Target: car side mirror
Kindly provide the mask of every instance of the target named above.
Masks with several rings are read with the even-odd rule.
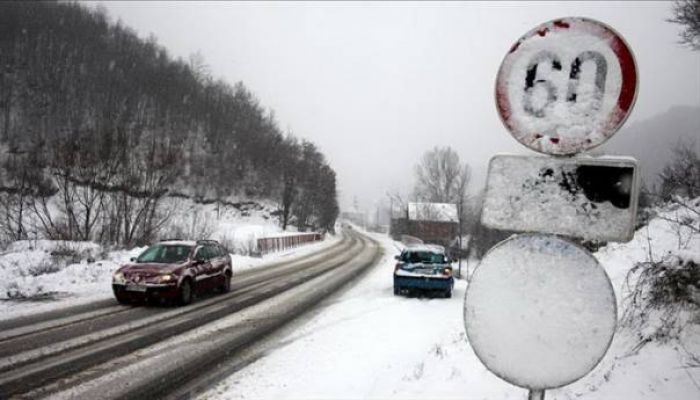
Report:
[[[206,260],[202,257],[198,257],[194,259],[194,263],[198,265],[203,264],[204,264]]]
[[[130,260],[131,262],[135,262],[136,261],[136,257],[131,257]]]
[[[394,259],[399,261],[401,260],[401,256],[400,255],[396,255],[395,254]]]

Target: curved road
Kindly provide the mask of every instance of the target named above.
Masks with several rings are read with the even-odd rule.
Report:
[[[177,308],[120,306],[114,301],[108,300],[0,322],[0,398],[56,398],[99,399],[189,397],[213,376],[221,376],[224,366],[236,358],[237,353],[311,308],[318,302],[350,281],[379,260],[382,252],[376,242],[349,230],[340,242],[321,252],[234,275],[232,290],[227,294],[203,297],[189,306]]]

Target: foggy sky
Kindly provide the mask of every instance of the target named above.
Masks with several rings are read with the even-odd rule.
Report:
[[[472,193],[484,184],[487,160],[496,152],[532,153],[513,140],[500,121],[494,103],[494,81],[499,66],[508,49],[520,36],[542,22],[565,16],[592,17],[608,24],[623,35],[636,56],[640,85],[637,103],[627,124],[660,114],[675,105],[700,106],[700,53],[677,45],[679,27],[666,21],[671,15],[671,2],[455,3],[356,3],[267,3],[103,2],[113,21],[120,20],[143,37],[153,34],[172,56],[186,58],[199,51],[213,76],[230,82],[243,81],[266,107],[273,109],[282,130],[315,141],[337,173],[341,208],[349,208],[356,196],[361,207],[372,207],[390,191],[411,191],[414,165],[424,151],[436,146],[452,146],[472,167]]]

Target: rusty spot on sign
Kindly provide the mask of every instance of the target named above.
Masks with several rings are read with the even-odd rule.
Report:
[[[511,48],[509,51],[509,53],[512,53],[516,51],[520,45],[521,41],[517,41]]]
[[[553,21],[553,25],[558,28],[563,28],[565,29],[570,27],[570,25],[569,23],[562,20],[555,20],[557,21]]]

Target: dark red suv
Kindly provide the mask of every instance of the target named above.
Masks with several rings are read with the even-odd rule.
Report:
[[[230,255],[218,242],[211,240],[190,241],[174,240],[166,240],[151,246],[129,263],[120,267],[114,274],[112,286],[116,299],[124,305],[134,301],[155,300],[175,301],[182,305],[192,302],[193,295],[212,290],[229,291],[231,286],[232,266]]]

